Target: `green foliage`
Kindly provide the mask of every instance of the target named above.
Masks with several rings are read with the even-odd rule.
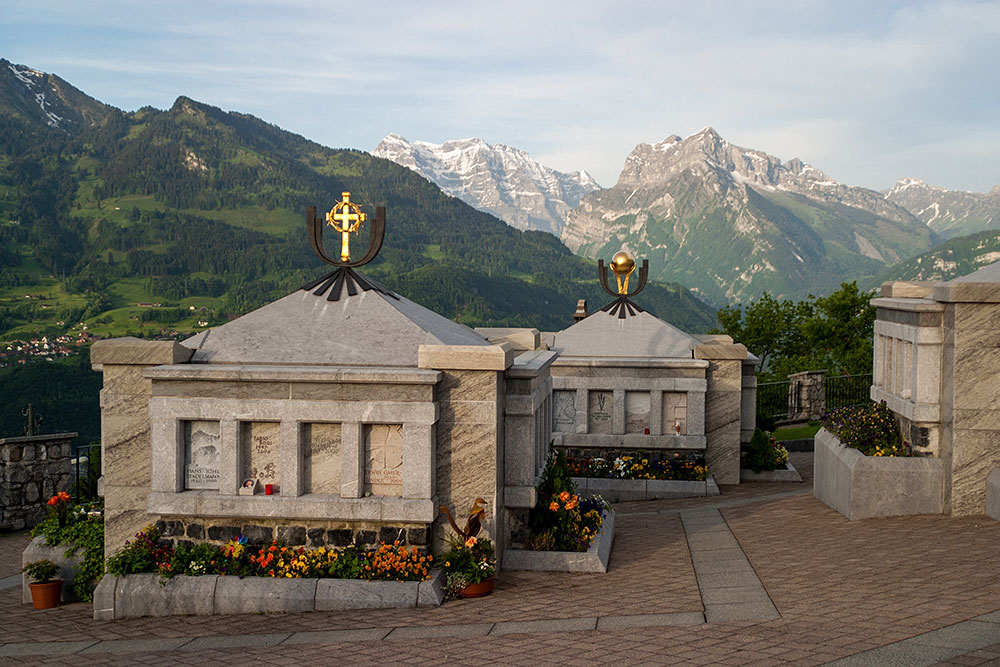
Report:
[[[82,550],[84,557],[75,574],[72,587],[77,598],[83,601],[92,601],[93,592],[104,571],[104,522],[100,512],[101,502],[94,502],[72,505],[58,501],[59,496],[55,496],[50,502],[50,510],[45,518],[31,530],[32,536],[44,535],[46,545],[51,547],[62,545],[66,547],[65,556],[69,557]],[[58,500],[53,505],[52,500]]]
[[[107,570],[108,574],[123,575],[169,571],[169,566],[174,551],[169,545],[158,544],[159,534],[154,525],[149,525],[135,535],[134,540],[126,541],[125,546],[107,559]]]
[[[220,566],[222,560],[219,546],[206,543],[201,543],[192,545],[181,543],[176,548],[170,558],[167,575],[171,577],[183,575],[190,576],[196,576],[208,574],[221,574]]]
[[[7,436],[19,435],[24,431],[25,417],[20,413],[30,403],[34,405],[35,413],[43,418],[42,433],[78,432],[77,442],[92,442],[100,440],[99,392],[101,388],[101,375],[93,371],[89,362],[89,350],[84,349],[81,353],[65,359],[49,362],[39,359],[32,359],[26,364],[0,368],[0,435]]]
[[[533,529],[545,525],[548,519],[548,508],[549,498],[554,494],[565,492],[576,494],[576,486],[572,479],[572,474],[565,453],[560,450],[556,450],[551,442],[547,460],[537,488],[537,501],[529,516],[529,523]]]
[[[825,297],[813,297],[796,303],[789,300],[777,301],[767,293],[744,308],[740,304],[724,308],[717,313],[721,330],[762,359],[759,375],[760,380],[784,380],[788,374],[806,370],[826,370],[832,374],[862,374],[872,372],[872,339],[876,310],[869,303],[873,295],[859,290],[855,282],[842,284],[839,290]]]
[[[462,543],[460,539],[452,537],[449,549],[435,558],[436,562],[442,567],[446,577],[446,589],[451,597],[457,597],[461,590],[470,584],[479,583],[495,575],[496,571],[496,558],[492,542],[484,538],[470,538],[469,542]]]
[[[747,466],[755,472],[772,471],[788,462],[788,452],[772,435],[757,428],[753,434],[748,449],[746,459]]]
[[[38,583],[47,583],[53,580],[58,572],[59,566],[53,561],[46,559],[39,560],[30,562],[22,568],[22,572],[27,574]]]
[[[912,452],[910,445],[902,440],[896,417],[884,401],[878,404],[871,402],[862,405],[845,407],[832,412],[825,419],[824,428],[837,437],[843,445],[854,448],[867,456],[911,456]]]

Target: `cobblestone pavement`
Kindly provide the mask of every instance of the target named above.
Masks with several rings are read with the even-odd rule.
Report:
[[[806,480],[801,484],[749,484],[724,488],[721,497],[616,504],[616,538],[607,575],[502,572],[494,595],[476,600],[450,601],[438,608],[286,614],[93,621],[89,605],[79,603],[41,612],[19,603],[19,588],[0,589],[3,627],[0,663],[72,665],[141,663],[167,660],[176,664],[227,664],[248,659],[276,664],[431,664],[590,665],[821,664],[835,660],[845,665],[1000,665],[1000,523],[985,517],[922,516],[851,522],[811,497],[811,453],[792,453],[792,461]],[[719,598],[740,603],[745,576],[762,586],[779,617],[705,623],[704,611]],[[713,581],[724,581],[729,561],[700,561],[715,538],[730,540],[731,534],[751,567],[726,589],[712,589]],[[0,537],[0,580],[17,572],[26,537],[22,534]],[[692,526],[713,526],[718,535],[693,537],[697,574],[688,543]]]

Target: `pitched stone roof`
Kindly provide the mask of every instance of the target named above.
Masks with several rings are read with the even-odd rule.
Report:
[[[560,351],[561,356],[600,357],[627,357],[692,358],[692,350],[700,341],[646,311],[622,318],[605,311],[598,311],[555,335],[551,348]]]
[[[419,345],[490,345],[487,340],[473,331],[405,298],[372,289],[350,296],[344,291],[338,301],[332,301],[302,289],[226,324],[186,339],[180,344],[195,350],[191,363],[374,366],[417,367]]]

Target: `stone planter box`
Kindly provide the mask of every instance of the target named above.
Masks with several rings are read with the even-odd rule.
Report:
[[[741,468],[740,473],[740,482],[802,482],[801,476],[791,463],[787,462],[783,467],[770,471],[755,472],[751,469],[747,468]]]
[[[22,553],[22,567],[30,562],[45,559],[55,562],[59,567],[57,578],[63,579],[62,598],[63,603],[75,602],[77,599],[71,588],[77,571],[84,558],[84,549],[79,549],[70,557],[65,556],[65,552],[69,549],[69,545],[63,543],[53,547],[46,546],[44,542],[45,538],[40,535],[32,540]],[[26,574],[22,574],[22,603],[32,603],[29,585],[30,578]]]
[[[614,523],[615,513],[610,509],[605,516],[600,533],[593,541],[587,552],[538,551],[515,549],[508,549],[503,552],[502,568],[507,570],[606,573],[614,536]]]
[[[264,577],[200,576],[176,576],[162,585],[158,574],[144,574],[124,576],[106,575],[96,589],[94,599],[94,620],[107,620],[153,616],[265,613],[287,613],[351,609],[402,608],[440,605],[444,598],[444,578],[441,570],[434,569],[431,580],[420,582],[396,582],[337,579],[284,579]]]
[[[596,494],[611,502],[697,497],[719,495],[719,489],[713,476],[709,474],[705,481],[653,480],[641,480],[572,477],[580,496]]]
[[[1000,521],[1000,468],[996,468],[990,473],[987,479],[986,504],[986,509],[987,515],[996,520]]]
[[[844,445],[825,429],[820,429],[815,439],[814,470],[814,496],[851,520],[879,517],[943,513],[945,467],[942,459],[921,457],[870,457]]]

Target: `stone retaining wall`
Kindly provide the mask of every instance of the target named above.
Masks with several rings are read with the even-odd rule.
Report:
[[[431,580],[420,582],[368,581],[341,579],[288,579],[257,577],[207,576],[176,576],[162,583],[158,574],[145,574],[124,576],[106,575],[95,590],[94,603],[94,620],[110,620],[153,616],[265,613],[289,613],[351,609],[402,608],[440,605],[444,599],[444,576],[442,570],[433,570]]]
[[[34,526],[45,517],[47,500],[60,491],[70,491],[70,465],[71,441],[78,433],[63,433],[7,438],[0,439],[0,530],[21,530]]]
[[[615,511],[611,510],[604,516],[601,531],[586,552],[537,551],[517,549],[508,549],[503,552],[502,568],[506,570],[606,573],[614,536]]]
[[[719,495],[719,488],[713,476],[709,474],[705,481],[624,479],[586,478],[576,477],[572,478],[580,495],[598,494],[610,502],[617,502],[712,496]]]
[[[221,545],[238,536],[245,536],[250,545],[268,545],[275,539],[282,545],[317,547],[326,546],[341,547],[351,545],[371,545],[381,542],[391,544],[397,540],[402,545],[426,548],[429,543],[427,524],[390,526],[377,524],[335,522],[298,522],[258,520],[244,524],[235,522],[231,519],[219,518],[168,517],[155,522],[162,539],[168,541],[174,546],[184,543],[212,542]]]
[[[814,496],[851,520],[879,517],[926,514],[940,514],[944,512],[944,488],[945,464],[941,459],[926,457],[870,457],[844,445],[828,431],[821,429],[815,437],[814,471]]]

